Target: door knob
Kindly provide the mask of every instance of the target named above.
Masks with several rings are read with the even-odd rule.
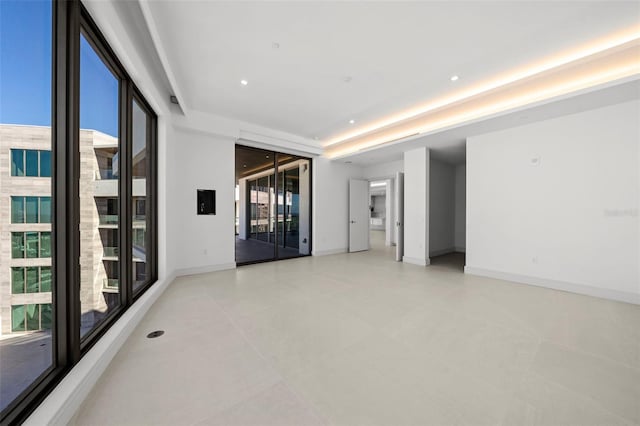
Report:
[[[354,220],[349,221],[353,224],[357,222]]]

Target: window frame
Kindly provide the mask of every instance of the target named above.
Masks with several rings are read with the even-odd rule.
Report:
[[[51,293],[51,267],[47,265],[38,265],[36,266],[11,266],[11,276],[10,280],[11,286],[11,295],[20,294],[28,294],[27,287],[27,268],[37,268],[38,272],[38,291],[34,293]],[[14,291],[15,285],[14,272],[20,271],[22,278],[21,277],[22,282],[21,285],[22,291],[16,292]],[[44,275],[43,270],[49,270],[49,290],[43,290],[43,277]]]
[[[51,308],[46,313],[51,316],[52,364],[1,411],[0,420],[1,424],[18,424],[24,421],[91,348],[134,302],[158,280],[157,199],[157,116],[122,65],[80,0],[52,1],[51,116],[51,222],[51,283]],[[79,115],[80,37],[82,33],[119,81],[119,136],[121,151],[126,155],[120,156],[119,217],[118,241],[121,248],[120,277],[120,306],[106,319],[81,339],[80,334],[80,273],[78,262],[80,253],[79,212],[79,159],[80,125]],[[147,233],[151,234],[147,265],[148,280],[134,295],[132,291],[132,214],[130,147],[131,140],[132,104],[133,98],[149,114],[147,140],[150,151],[148,160]],[[26,199],[22,197],[22,223],[26,223]],[[38,269],[39,288],[42,289],[42,270]],[[41,204],[38,200],[38,220],[41,224]],[[43,308],[39,306],[39,323],[41,327]],[[40,154],[38,154],[38,176],[41,174]],[[23,153],[24,178],[26,176],[26,161]],[[22,272],[26,291],[26,267]]]
[[[51,178],[50,173],[47,175],[42,173],[42,163],[43,165],[42,157],[43,153],[49,153],[49,156],[51,156],[51,150],[42,150],[40,149],[34,150],[23,148],[10,148],[11,170],[11,177],[15,177],[22,178],[26,177],[31,178],[35,178],[39,177],[44,178]],[[26,175],[27,163],[27,152],[31,152],[37,152],[37,175]],[[21,153],[22,168],[23,174],[18,174],[14,173],[14,153]]]
[[[51,210],[53,209],[51,196],[32,196],[12,195],[10,198],[10,208],[11,224],[51,224],[52,213]],[[36,199],[36,214],[37,220],[34,222],[27,222],[27,198]],[[20,200],[22,215],[21,221],[14,221],[14,201]],[[48,199],[50,204],[49,209],[49,221],[42,222],[43,213],[42,215],[43,209],[42,207],[44,199]]]

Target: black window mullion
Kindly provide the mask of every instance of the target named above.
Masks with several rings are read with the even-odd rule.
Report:
[[[279,203],[278,199],[279,195],[278,193],[279,187],[279,175],[278,171],[279,155],[277,152],[273,152],[274,162],[274,178],[275,208],[275,218],[274,253],[274,259],[279,259],[279,250],[278,246],[279,242]]]
[[[132,219],[132,184],[131,180],[132,126],[132,104],[133,96],[130,83],[126,83],[121,80],[120,85],[120,131],[119,164],[120,176],[119,185],[120,189],[119,204],[119,230],[119,284],[121,300],[121,305],[125,307],[130,305],[132,300]]]
[[[150,246],[147,250],[147,270],[148,286],[158,279],[158,220],[157,216],[158,212],[157,169],[157,119],[153,114],[149,114],[148,126],[150,127],[147,136],[147,146],[149,150],[148,171],[147,182],[147,201],[146,212],[148,220],[146,233],[149,235],[148,239]]]
[[[72,225],[79,223],[79,131],[79,73],[80,31],[79,22],[80,10],[78,2],[55,2],[57,16],[54,51],[54,88],[52,156],[53,160],[52,183],[52,244],[55,248],[52,254],[52,275],[53,279],[52,302],[55,319],[54,334],[57,351],[57,363],[61,366],[71,366],[80,359],[80,308],[79,227]]]

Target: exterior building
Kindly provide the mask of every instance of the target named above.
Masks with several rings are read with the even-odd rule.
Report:
[[[52,321],[51,264],[51,132],[50,127],[10,125],[0,125],[0,336],[49,329]],[[102,318],[110,308],[118,304],[119,297],[118,190],[118,139],[93,130],[81,130],[80,139],[80,245],[82,328],[82,335]],[[139,281],[145,278],[145,179],[133,179],[134,205],[133,231],[134,237],[134,274]]]

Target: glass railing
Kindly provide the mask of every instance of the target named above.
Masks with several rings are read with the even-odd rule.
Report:
[[[97,171],[96,172],[96,179],[99,180],[116,180],[118,179],[118,175],[111,170],[107,169],[101,169]]]
[[[119,255],[119,247],[104,247],[104,257],[118,257]]]
[[[107,278],[103,279],[103,289],[106,290],[118,290],[119,288],[119,280],[117,279],[116,279]]]
[[[117,225],[118,223],[118,215],[109,215],[105,214],[103,215],[99,215],[99,220],[101,225]]]

